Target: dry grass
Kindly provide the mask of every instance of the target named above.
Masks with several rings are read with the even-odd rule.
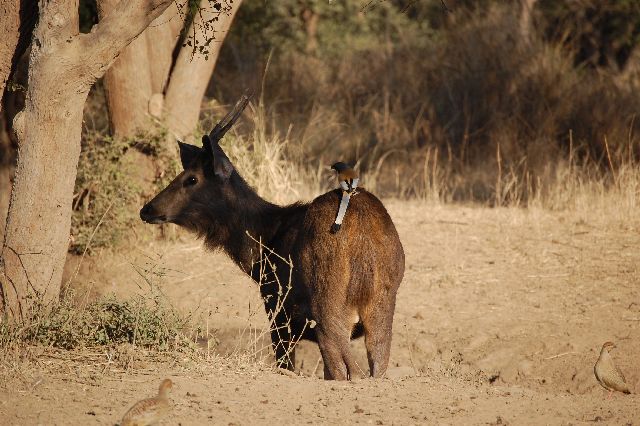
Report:
[[[558,158],[542,161],[535,171],[531,169],[531,159],[526,155],[516,160],[511,152],[512,148],[496,144],[491,158],[481,167],[466,167],[462,173],[456,165],[456,160],[450,151],[443,152],[438,146],[428,145],[410,155],[403,149],[390,149],[372,157],[377,160],[367,165],[364,160],[355,164],[361,172],[363,186],[383,196],[405,199],[417,198],[432,204],[440,204],[475,199],[473,193],[490,192],[484,202],[493,206],[525,207],[611,214],[617,217],[633,215],[640,197],[640,171],[634,152],[637,143],[631,127],[627,132],[625,142],[607,140],[603,156],[599,161],[579,148],[574,148],[573,132],[570,132],[570,150],[566,157],[560,154]],[[262,100],[250,110],[253,132],[246,134],[238,132],[226,138],[223,146],[240,172],[261,195],[270,200],[281,203],[310,198],[336,185],[333,175],[327,167],[331,160],[322,157],[305,163],[305,151],[291,141],[289,135],[282,137],[278,131],[273,112],[270,120]],[[464,191],[471,192],[464,197]]]
[[[289,134],[282,135],[276,130],[270,130],[268,113],[261,100],[257,104],[253,104],[247,113],[252,123],[252,131],[245,134],[235,132],[227,135],[222,141],[223,148],[238,171],[259,194],[273,202],[282,203],[293,202],[310,193],[305,187],[307,183],[300,174],[298,162],[288,154]],[[200,124],[203,129],[210,129],[212,125],[208,121],[215,117],[211,117]],[[209,109],[204,109],[204,114],[210,114]]]
[[[392,25],[394,41],[383,49],[354,48],[336,56],[319,57],[292,51],[276,55],[263,83],[264,91],[245,114],[245,123],[226,135],[222,145],[240,172],[263,197],[280,204],[310,198],[336,185],[326,167],[337,159],[355,162],[365,187],[383,197],[417,198],[432,204],[476,202],[492,206],[512,206],[575,212],[579,216],[605,216],[621,222],[636,215],[640,194],[639,149],[640,103],[631,83],[620,82],[615,74],[575,68],[567,51],[536,36],[526,41],[518,36],[518,17],[508,7],[494,6],[478,16],[458,14],[438,37],[420,38]],[[82,253],[94,247],[115,245],[137,220],[137,207],[174,176],[175,166],[162,159],[154,165],[158,152],[152,138],[115,142],[104,136],[107,132],[102,93],[95,89],[86,111],[82,155],[76,190],[72,250]],[[18,341],[69,348],[126,342],[144,345],[136,331],[144,318],[148,346],[165,347],[180,334],[178,325],[182,320],[152,295],[148,298],[127,300],[105,299],[78,305],[76,298],[63,299],[58,307],[34,312],[33,328],[2,328],[0,340],[5,347]],[[271,330],[248,328],[253,347],[236,350],[238,357],[268,353],[260,342]],[[209,350],[215,338],[207,323],[192,327],[186,340],[206,342]],[[218,105],[206,104],[200,128],[209,130],[216,116],[225,114]],[[150,177],[140,177],[139,158],[150,160]],[[176,327],[161,322],[167,317]]]
[[[200,306],[187,312],[176,309],[163,291],[177,275],[183,280],[185,272],[164,267],[165,258],[146,255],[143,264],[130,263],[130,281],[135,282],[139,290],[134,295],[125,297],[109,293],[104,296],[93,296],[88,285],[81,294],[82,282],[74,275],[57,304],[45,305],[35,300],[24,320],[17,322],[4,318],[0,323],[0,363],[19,369],[41,359],[53,358],[74,364],[80,362],[92,366],[105,364],[110,370],[127,369],[145,365],[144,360],[159,362],[185,356],[195,361],[209,361],[214,363],[231,364],[240,369],[277,369],[271,342],[271,332],[290,327],[289,323],[276,325],[275,317],[282,309],[291,289],[291,277],[284,283],[275,278],[280,289],[276,306],[268,321],[263,321],[264,309],[262,303],[249,307],[243,318],[244,326],[235,338],[235,346],[222,357],[218,350],[217,325],[210,322],[212,315],[211,307]],[[282,258],[257,239],[262,251],[269,254],[256,261],[261,271],[259,285],[272,285],[272,259],[277,258],[292,268],[291,260]],[[300,338],[288,344],[287,357]],[[307,326],[314,327],[313,321],[308,321]]]
[[[294,340],[287,342],[285,359],[275,360],[271,363],[273,351],[270,337],[274,331],[280,336],[280,330],[291,329],[291,320],[285,312],[285,302],[292,288],[292,273],[294,265],[291,259],[283,257],[264,244],[261,239],[256,239],[253,235],[247,234],[254,242],[258,243],[260,248],[259,260],[255,263],[259,266],[260,276],[257,286],[272,285],[274,281],[270,277],[274,279],[278,287],[277,299],[275,309],[268,313],[269,320],[267,326],[254,326],[251,320],[255,313],[249,308],[248,324],[239,337],[237,342],[241,343],[245,334],[249,335],[248,344],[243,350],[236,350],[236,354],[245,355],[242,357],[254,358],[263,364],[267,363],[275,366],[280,362],[291,361],[290,357],[301,336],[294,336]],[[283,262],[289,270],[289,276],[287,282],[281,282],[278,276],[275,272],[276,268],[274,261]],[[284,324],[276,325],[276,318],[283,311],[288,321]],[[307,319],[301,333],[302,335],[307,327],[311,328],[315,327],[315,321]],[[281,338],[279,344],[285,343]]]
[[[620,78],[620,70],[581,67],[574,64],[575,53],[570,46],[562,45],[534,31],[529,39],[521,34],[519,8],[498,2],[469,10],[461,6],[435,29],[422,27],[394,12],[393,5],[377,4],[377,9],[386,14],[384,31],[367,35],[378,42],[342,46],[336,53],[329,42],[313,53],[288,48],[269,50],[262,59],[256,59],[255,50],[248,46],[246,58],[236,45],[233,52],[249,64],[247,74],[225,68],[224,55],[217,73],[222,98],[233,98],[241,84],[254,80],[268,62],[262,94],[273,118],[269,128],[283,129],[289,138],[285,153],[294,164],[304,157],[305,169],[316,171],[339,159],[358,164],[363,185],[386,197],[419,198],[437,202],[476,202],[493,206],[536,204],[552,208],[570,208],[572,193],[618,191],[613,169],[627,169],[628,183],[640,153],[640,105],[635,84]],[[322,190],[328,186],[314,172],[309,186]],[[377,18],[367,15],[372,24]],[[557,193],[566,190],[567,197]]]
[[[142,266],[132,265],[133,269],[142,280],[141,292],[124,300],[110,294],[93,299],[89,290],[81,294],[69,286],[65,288],[58,302],[47,304],[39,300],[34,300],[29,305],[29,310],[22,319],[1,318],[0,327],[0,354],[5,355],[25,347],[37,347],[67,350],[80,350],[101,347],[121,347],[128,344],[132,349],[136,348],[158,352],[193,352],[202,333],[198,325],[197,313],[184,314],[175,309],[163,293],[161,283],[164,278],[163,269],[158,265],[148,265]]]

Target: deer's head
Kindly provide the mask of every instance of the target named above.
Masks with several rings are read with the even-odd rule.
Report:
[[[200,234],[208,234],[213,224],[224,222],[234,211],[241,196],[238,192],[238,187],[244,188],[243,181],[219,145],[219,141],[239,117],[249,101],[249,97],[244,95],[231,112],[216,125],[209,135],[202,137],[203,146],[199,147],[179,142],[180,154],[183,171],[164,189],[159,193],[140,210],[140,216],[143,221],[153,224],[174,223]]]

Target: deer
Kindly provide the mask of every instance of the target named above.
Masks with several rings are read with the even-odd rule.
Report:
[[[347,380],[365,377],[350,350],[350,340],[364,336],[370,378],[384,377],[389,361],[396,296],[404,274],[405,258],[403,247],[393,221],[381,201],[365,189],[359,187],[350,205],[339,233],[330,232],[341,198],[341,191],[337,189],[326,192],[310,202],[300,202],[283,206],[274,204],[260,197],[238,172],[218,143],[240,116],[249,101],[249,96],[244,95],[208,135],[202,135],[202,148],[178,141],[183,171],[140,210],[140,219],[149,224],[173,223],[197,235],[208,250],[223,250],[238,267],[258,283],[267,315],[272,324],[270,334],[277,367],[294,372],[295,364],[295,345],[301,338],[318,343],[324,366],[324,378],[328,380]]]

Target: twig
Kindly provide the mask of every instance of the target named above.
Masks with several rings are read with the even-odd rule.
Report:
[[[366,13],[367,9],[369,9],[371,7],[375,0],[370,0],[361,8],[361,12],[364,13]]]
[[[458,221],[442,220],[437,220],[438,223],[444,224],[463,225],[469,225],[469,223],[465,222]]]
[[[28,274],[26,266],[25,266],[21,256],[24,255],[39,255],[43,254],[42,251],[38,252],[31,252],[19,253],[9,245],[5,245],[4,247],[10,250],[17,257],[25,275],[27,282],[37,296],[41,296],[31,281]],[[15,290],[15,286],[12,281],[11,282]]]
[[[261,237],[255,238],[247,230],[246,235],[258,245],[258,260],[254,262],[249,270],[253,270],[257,265],[259,275],[258,286],[276,284],[278,289],[277,293],[266,296],[276,297],[275,306],[271,305],[268,309],[267,313],[269,320],[268,328],[262,331],[254,340],[254,344],[265,335],[276,333],[279,341],[275,346],[281,345],[285,350],[284,355],[275,361],[279,366],[283,363],[292,364],[291,355],[308,327],[313,327],[312,322],[308,318],[299,334],[293,334],[291,330],[291,319],[284,304],[292,288],[293,261],[290,256],[285,258],[263,244]],[[288,271],[288,282],[285,287],[281,282],[277,270],[276,263],[278,259],[284,263]],[[267,348],[254,349],[251,356],[255,356]],[[273,275],[273,279],[266,280],[269,274]],[[281,330],[285,333],[284,337],[280,334]],[[272,259],[270,255],[274,255],[277,259]],[[263,298],[267,304],[267,299]]]
[[[543,358],[546,360],[550,360],[562,357],[568,355],[574,354],[578,354],[580,353],[573,351],[569,351],[571,352],[566,352],[555,355],[549,357]]]
[[[607,138],[605,135],[604,139],[605,147],[607,155],[609,165],[612,175],[614,179],[614,182],[617,186],[617,178],[616,173],[613,166],[610,152]]]
[[[628,164],[633,165],[633,160],[632,139],[632,135],[636,116],[635,113],[632,117],[631,122],[629,127],[628,138]]]
[[[409,334],[408,329],[406,323],[404,324],[405,332],[405,337],[407,348],[409,351],[409,356],[411,365],[415,375],[419,377],[419,373],[415,365],[413,355],[413,349],[411,344],[409,340]],[[370,373],[373,374],[373,372]]]
[[[570,275],[569,273],[562,273],[560,274],[543,274],[527,275],[527,278],[559,278],[571,276]]]
[[[570,172],[572,171],[573,167],[573,132],[571,128],[569,131],[569,164]]]
[[[502,205],[502,164],[500,152],[500,144],[498,141],[496,148],[496,159],[498,167],[498,172],[495,191],[496,203],[497,207]]]
[[[316,376],[316,373],[321,361],[322,361],[322,357],[320,356],[317,361],[314,368],[312,373],[311,376],[314,377]]]
[[[109,205],[96,225],[93,230],[82,254],[80,261],[79,261],[73,276],[68,280],[67,285],[69,285],[77,276],[82,263],[93,239],[99,227],[102,223],[107,214],[113,205],[114,201],[112,201]]]

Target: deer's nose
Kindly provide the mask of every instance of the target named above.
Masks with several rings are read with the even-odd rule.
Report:
[[[167,222],[167,216],[158,212],[151,202],[148,202],[140,211],[140,218],[145,222],[152,224],[159,224]]]
[[[150,223],[154,223],[156,218],[157,220],[158,215],[156,210],[151,203],[146,203],[148,204],[144,205],[140,211],[140,218],[144,221]]]
[[[144,221],[150,217],[150,214],[152,209],[150,205],[151,204],[146,204],[141,208],[140,213],[140,218]]]

